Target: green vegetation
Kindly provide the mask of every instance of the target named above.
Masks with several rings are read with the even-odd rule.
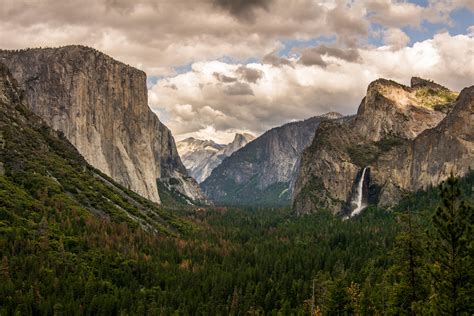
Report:
[[[453,315],[458,315],[462,313],[472,313],[474,304],[474,266],[472,254],[474,244],[473,240],[474,207],[462,198],[462,194],[457,179],[450,177],[441,187],[441,204],[438,208],[433,218],[434,229],[430,235],[429,246],[432,266],[431,271],[436,294],[434,298],[435,304],[442,313]]]
[[[300,193],[299,193],[301,197],[309,197],[311,200],[313,205],[327,205],[327,202],[336,202],[334,203],[340,202],[332,197],[328,194],[324,195],[327,200],[322,200],[320,193],[323,189],[325,191],[322,179],[319,177],[311,177],[307,183],[305,184]]]
[[[37,116],[33,114],[18,100],[12,99],[9,104],[5,99],[0,99],[0,128],[2,139],[0,158],[2,165],[2,186],[0,206],[4,206],[4,212],[14,219],[13,210],[21,208],[28,212],[28,216],[36,214],[31,220],[36,223],[47,214],[58,212],[71,212],[87,218],[93,215],[117,223],[127,223],[132,229],[144,228],[145,230],[159,232],[166,235],[174,235],[183,230],[188,231],[192,227],[164,209],[116,183],[104,174],[88,165],[73,146],[67,141],[63,135],[48,128]],[[18,196],[11,194],[11,192],[18,192]]]
[[[181,208],[188,205],[188,200],[184,195],[177,191],[169,187],[164,183],[157,178],[157,185],[162,205],[166,208],[171,209]]]
[[[400,138],[391,136],[387,136],[379,141],[366,144],[359,144],[350,146],[347,150],[352,162],[357,165],[361,167],[365,167],[376,161],[381,154],[390,150],[395,147],[402,145],[404,142],[404,140]]]
[[[220,188],[228,194],[222,197],[217,203],[221,205],[232,206],[241,206],[246,207],[250,206],[259,207],[284,207],[289,206],[291,199],[291,193],[289,189],[290,185],[288,182],[281,182],[275,183],[263,189],[258,187],[258,176],[255,176],[247,182],[240,184],[235,183],[232,179],[220,180],[224,182]]]
[[[443,287],[430,286],[452,280],[440,263],[445,256],[437,247],[425,247],[429,243],[443,243],[441,227],[457,227],[464,245],[459,253],[465,274],[459,296],[465,309],[472,308],[472,301],[466,298],[472,289],[472,260],[465,252],[473,246],[472,234],[467,230],[473,225],[472,210],[474,177],[473,173],[455,184],[459,192],[456,201],[456,220],[448,224],[435,210],[453,198],[444,194],[439,199],[439,189],[420,192],[402,202],[395,213],[371,207],[356,218],[344,222],[326,212],[296,218],[290,209],[217,209],[199,213],[186,211],[179,212],[202,229],[190,231],[180,237],[162,237],[132,227],[126,222],[119,223],[71,209],[44,208],[38,200],[32,199],[27,191],[1,177],[0,232],[1,281],[0,286],[0,314],[104,314],[175,314],[179,315],[252,314],[308,314],[311,304],[313,279],[315,286],[315,306],[325,314],[384,314],[436,313],[442,308],[437,298],[442,298]]]
[[[440,111],[444,108],[451,107],[453,103],[456,99],[458,95],[458,93],[451,91],[447,89],[433,89],[428,87],[424,87],[416,90],[415,95],[421,101],[423,106],[435,109]]]

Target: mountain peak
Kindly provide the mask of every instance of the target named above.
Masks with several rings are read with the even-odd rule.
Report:
[[[251,140],[255,139],[255,136],[249,133],[236,133],[232,142],[233,143],[245,141],[248,142],[253,141]]]
[[[211,174],[212,170],[218,166],[223,160],[255,138],[252,134],[246,133],[236,133],[232,142],[225,145],[218,144],[211,140],[206,140],[196,139],[192,137],[187,138],[178,142],[177,146],[182,160],[184,164],[190,173],[198,182],[202,182]]]
[[[343,115],[337,112],[335,112],[331,111],[333,112],[328,112],[319,116],[319,117],[329,119],[337,119],[343,117]]]
[[[412,139],[424,130],[436,126],[443,118],[445,114],[450,108],[452,103],[456,98],[457,94],[445,88],[441,89],[439,87],[435,89],[427,88],[427,85],[438,85],[426,80],[417,78],[412,80],[413,87],[409,87],[391,80],[383,79],[379,79],[371,82],[367,90],[367,95],[362,101],[355,120],[355,128],[363,135],[367,135],[374,141],[378,141],[388,135],[399,137],[406,139]]]
[[[435,90],[449,90],[449,89],[441,85],[436,83],[433,81],[428,79],[424,79],[419,77],[412,77],[411,80],[411,87],[416,89],[419,88],[429,88]]]

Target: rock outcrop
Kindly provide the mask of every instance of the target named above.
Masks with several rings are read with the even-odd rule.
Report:
[[[451,172],[455,175],[463,175],[474,169],[474,86],[462,90],[453,108],[442,122],[434,128],[426,130],[413,140],[382,155],[374,164],[372,169],[373,181],[375,185],[380,186],[381,190],[379,200],[381,206],[390,206],[407,192],[414,191],[438,184],[449,176]]]
[[[271,129],[225,159],[221,163],[201,185],[202,189],[211,200],[218,204],[239,205],[270,205],[281,206],[290,204],[292,191],[298,168],[301,153],[311,142],[315,131],[321,122],[338,119],[342,116],[337,113],[329,113],[325,115],[311,118],[304,121],[295,122]]]
[[[190,175],[199,183],[203,182],[222,161],[224,158],[228,157],[233,153],[244,146],[256,137],[248,133],[236,134],[232,142],[226,145],[218,144],[211,140],[201,140],[190,137],[178,142],[177,144],[177,148],[181,158]]]
[[[365,175],[363,203],[391,207],[399,201],[403,194],[437,184],[444,179],[452,172],[456,175],[463,175],[470,169],[474,168],[473,137],[474,137],[472,88],[464,89],[456,101],[457,94],[438,84],[418,78],[413,78],[411,88],[391,81],[381,79],[371,83],[355,117],[345,122],[329,122],[322,124],[317,131],[312,144],[304,151],[293,198],[293,206],[298,214],[313,212],[319,209],[328,209],[336,213],[351,213],[356,186],[360,179],[363,169],[367,167]]]
[[[53,129],[63,132],[67,139],[73,144],[89,163],[124,186],[155,202],[160,202],[156,179],[169,183],[171,178],[174,187],[192,200],[200,200],[204,199],[196,182],[188,176],[178,154],[172,134],[169,130],[148,107],[147,99],[146,76],[144,72],[119,62],[100,52],[90,48],[81,46],[69,46],[58,48],[32,49],[16,51],[0,51],[0,61],[6,64],[24,91],[31,110],[42,118]]]

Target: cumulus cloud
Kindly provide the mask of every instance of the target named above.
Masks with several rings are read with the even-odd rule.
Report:
[[[364,36],[368,35],[369,31],[369,22],[364,18],[366,10],[364,6],[359,3],[353,3],[349,5],[341,1],[339,1],[337,6],[328,12],[326,20],[333,30],[337,30],[339,40],[351,46],[356,46],[361,35]]]
[[[251,63],[244,67],[259,70],[262,74],[261,78],[254,82],[240,81],[229,83],[224,83],[214,76],[214,72],[223,73],[230,77],[240,78],[239,69],[245,65],[226,63],[221,61],[201,62],[193,64],[192,71],[161,80],[149,91],[149,101],[152,108],[159,113],[164,113],[168,119],[164,121],[172,130],[178,139],[189,136],[212,138],[221,142],[231,141],[234,132],[250,132],[257,135],[271,128],[293,120],[297,120],[332,111],[336,111],[346,114],[355,113],[369,83],[380,77],[392,79],[408,85],[412,76],[426,77],[456,90],[473,84],[474,72],[473,55],[474,37],[465,35],[452,36],[447,33],[441,33],[428,40],[396,50],[386,47],[358,49],[358,58],[340,58],[348,56],[328,53],[322,56],[328,61],[326,67],[312,67],[298,61],[291,67],[276,67],[269,63]],[[324,47],[318,49],[318,53],[331,51]],[[179,90],[169,90],[167,85],[175,85]],[[330,62],[333,58],[336,62]]]
[[[231,96],[250,95],[254,95],[253,91],[250,85],[246,83],[241,82],[237,82],[229,86],[224,89],[224,93]]]
[[[316,51],[311,49],[307,49],[302,52],[302,56],[299,60],[299,62],[306,66],[308,66],[317,65],[322,67],[326,67],[327,63],[323,60],[320,53]]]
[[[418,5],[406,2],[398,2],[390,0],[377,0],[373,1],[368,1],[367,8],[371,14],[371,20],[380,24],[390,27],[398,27],[410,25],[411,26],[418,26],[421,22],[423,13],[425,9]]]
[[[335,46],[319,45],[319,46],[296,50],[298,52],[300,52],[301,56],[299,62],[307,66],[316,65],[323,67],[327,67],[327,61],[323,60],[322,56],[333,57],[337,59],[344,60],[350,62],[356,62],[361,58],[356,48],[340,48]]]
[[[386,27],[391,28],[398,28],[406,26],[419,27],[424,20],[433,23],[441,23],[452,24],[450,14],[457,9],[464,8],[474,11],[474,2],[470,0],[429,0],[427,6],[423,6],[413,3],[395,0],[370,0],[366,2],[366,7],[369,19]]]
[[[407,25],[418,26],[424,19],[433,22],[449,22],[451,11],[461,7],[474,8],[473,2],[468,0],[432,0],[427,7],[394,0],[300,0],[296,1],[276,0],[223,0],[201,1],[111,0],[70,0],[66,1],[46,0],[39,1],[21,0],[3,0],[0,12],[0,34],[2,48],[11,49],[30,47],[78,44],[92,46],[124,62],[142,69],[149,75],[169,76],[175,74],[174,67],[204,60],[214,60],[226,56],[238,61],[253,58],[261,59],[265,56],[265,62],[275,66],[292,65],[286,60],[267,53],[281,50],[285,40],[308,40],[322,36],[335,38],[337,43],[347,47],[359,47],[365,43],[371,32],[370,22],[379,23],[388,28],[400,28]]]
[[[216,79],[221,82],[228,83],[232,82],[236,82],[238,79],[234,77],[230,77],[220,73],[216,72],[213,73],[213,74]]]
[[[410,40],[402,30],[407,26],[421,28],[423,21],[451,26],[451,13],[462,7],[474,10],[474,0],[434,0],[423,6],[399,0],[220,0],[198,1],[114,0],[40,0],[3,0],[0,15],[0,28],[1,48],[11,49],[79,44],[91,46],[160,79],[149,92],[150,103],[159,116],[178,135],[209,135],[213,133],[232,135],[231,131],[260,133],[267,129],[293,119],[300,119],[333,110],[349,113],[353,112],[370,80],[381,77],[407,81],[411,75],[429,77],[454,88],[460,88],[472,74],[472,29],[469,36],[452,37],[447,34],[438,34],[432,39],[406,47]],[[385,45],[379,48],[370,46],[369,39],[379,34]],[[191,65],[191,71],[183,71],[183,65]],[[331,44],[320,45],[322,39],[327,39]],[[291,50],[291,43],[300,49]],[[243,64],[248,59],[256,63]]]
[[[385,44],[396,50],[404,47],[410,42],[410,38],[401,30],[396,28],[391,28],[386,30],[385,30],[383,34],[383,40]]]
[[[242,79],[250,83],[255,83],[263,76],[263,72],[261,70],[257,69],[250,68],[246,66],[240,66],[236,71],[237,75],[238,73]]]
[[[40,1],[18,0],[3,0],[0,12],[0,34],[2,48],[13,49],[28,47],[80,44],[92,46],[128,64],[142,68],[150,75],[172,75],[174,67],[202,60],[213,60],[226,56],[236,60],[244,60],[250,58],[261,58],[270,52],[281,50],[283,40],[306,40],[321,36],[333,36],[341,43],[352,45],[367,36],[368,26],[364,19],[366,14],[363,3],[349,4],[344,1],[323,1],[303,0],[295,1],[273,0],[222,0],[208,1],[100,0],[71,0],[67,1],[45,0]]]
[[[266,64],[270,64],[276,67],[284,66],[284,65],[288,66],[293,67],[293,66],[292,62],[288,59],[283,57],[276,56],[275,53],[269,53],[262,58],[262,62]]]

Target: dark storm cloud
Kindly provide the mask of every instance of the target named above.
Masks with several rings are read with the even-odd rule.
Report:
[[[230,77],[220,73],[216,72],[214,72],[213,75],[218,81],[226,83],[236,82],[237,80],[238,79],[234,77]]]
[[[245,66],[241,66],[236,70],[237,74],[239,74],[242,79],[250,83],[256,83],[263,76],[263,72],[261,70],[255,69],[250,68]]]
[[[237,83],[233,84],[225,89],[224,92],[227,95],[237,96],[240,95],[254,95],[254,93],[252,89],[249,84],[240,82],[235,82]]]
[[[268,10],[270,3],[274,0],[214,0],[214,4],[219,7],[229,12],[233,16],[242,21],[251,22],[255,22],[255,10],[258,9]]]

